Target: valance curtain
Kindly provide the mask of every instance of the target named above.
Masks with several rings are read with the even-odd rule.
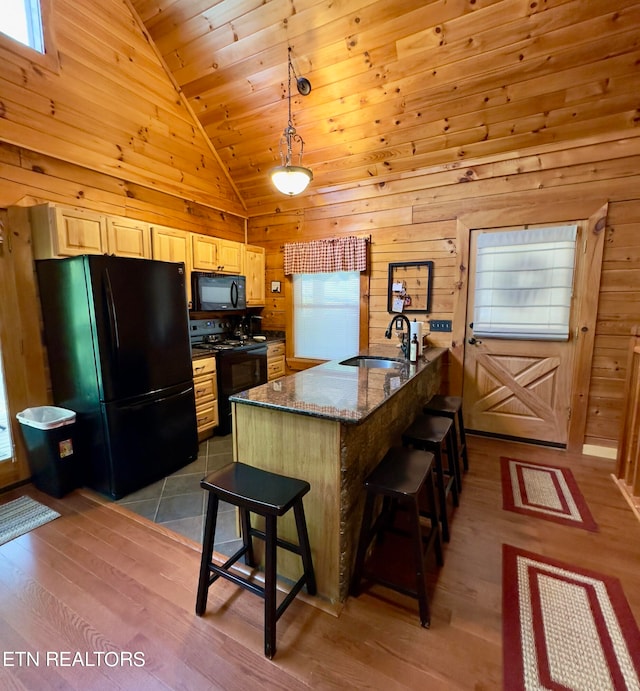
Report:
[[[305,243],[288,243],[284,245],[284,275],[326,272],[357,271],[366,271],[366,239],[350,236],[342,238],[313,241]]]
[[[473,325],[473,335],[499,338],[538,340],[568,340],[577,226],[572,225],[480,234],[478,239]]]

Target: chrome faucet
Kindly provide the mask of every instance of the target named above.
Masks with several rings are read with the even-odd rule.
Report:
[[[409,319],[403,314],[394,314],[385,332],[385,337],[390,340],[392,333],[392,326],[397,320],[401,320],[406,323],[407,330],[406,339],[403,331],[402,335],[402,340],[401,349],[405,357],[409,358],[410,338],[410,332],[411,328]]]

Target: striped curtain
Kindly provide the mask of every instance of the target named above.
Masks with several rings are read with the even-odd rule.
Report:
[[[367,239],[349,236],[343,238],[313,241],[305,243],[288,243],[284,245],[284,275],[326,272],[357,271],[366,271],[366,249]]]

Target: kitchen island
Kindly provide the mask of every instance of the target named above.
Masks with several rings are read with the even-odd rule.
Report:
[[[355,556],[364,501],[363,480],[393,444],[399,443],[400,435],[421,410],[422,405],[440,389],[443,348],[429,348],[415,365],[402,360],[386,368],[349,366],[333,361],[276,380],[232,396],[234,459],[270,471],[303,479],[310,483],[311,491],[303,498],[316,574],[319,597],[336,604],[346,600]],[[301,573],[300,559],[281,550],[278,554],[278,573],[294,581]],[[388,346],[374,346],[360,355],[398,358],[398,350]],[[295,541],[295,524],[291,515],[279,521],[279,535]]]

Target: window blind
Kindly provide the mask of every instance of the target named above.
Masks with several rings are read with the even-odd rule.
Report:
[[[356,271],[344,272],[293,274],[294,320],[295,357],[332,360],[343,358],[358,354],[359,345],[360,273]]]
[[[474,303],[473,335],[497,338],[540,340],[568,340],[577,229],[576,225],[561,226],[479,234],[477,246],[477,262]]]

